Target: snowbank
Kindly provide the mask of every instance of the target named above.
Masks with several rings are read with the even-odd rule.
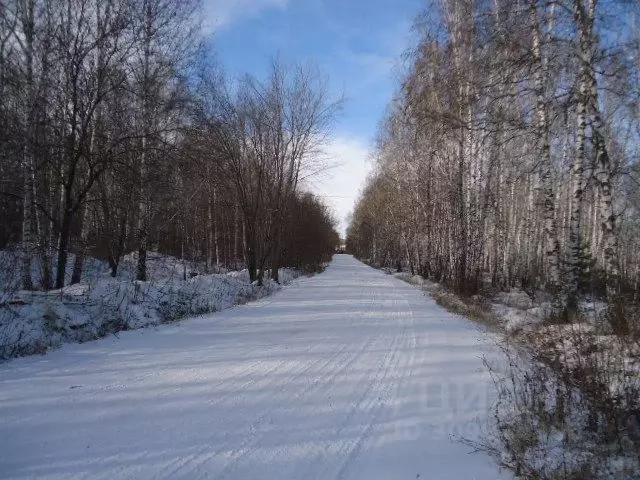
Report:
[[[640,443],[640,345],[636,322],[637,310],[626,304],[625,312],[628,334],[623,327],[617,334],[612,324],[620,313],[610,311],[606,303],[584,297],[578,304],[578,322],[565,324],[552,297],[543,291],[530,295],[519,288],[489,296],[462,297],[438,285],[405,272],[387,272],[397,278],[416,286],[449,310],[488,325],[494,325],[503,336],[506,361],[491,365],[500,398],[495,407],[496,427],[478,448],[493,451],[502,464],[525,475],[530,472],[545,478],[555,478],[558,472],[590,472],[578,478],[638,478],[629,474],[638,472],[637,447]]]
[[[281,287],[269,279],[260,287],[250,282],[247,271],[212,274],[198,274],[201,269],[196,265],[187,265],[175,258],[154,253],[149,256],[149,282],[135,281],[135,256],[126,256],[116,279],[110,276],[106,265],[94,259],[88,259],[86,272],[82,283],[47,292],[15,290],[20,280],[15,278],[19,269],[3,270],[0,299],[0,359],[40,353],[64,343],[89,341],[112,333],[175,321],[188,316],[218,311],[269,295]],[[280,269],[280,284],[288,284],[300,274],[292,269]],[[16,262],[15,256],[8,252],[1,252],[5,260]]]

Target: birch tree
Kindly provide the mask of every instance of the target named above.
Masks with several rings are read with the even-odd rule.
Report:
[[[621,189],[637,154],[637,141],[631,141],[639,119],[632,112],[637,100],[633,85],[638,73],[632,29],[615,29],[612,12],[638,15],[638,5],[626,2],[583,0],[550,3],[542,0],[478,2],[448,0],[432,2],[418,26],[420,37],[403,81],[385,119],[377,148],[377,167],[353,213],[347,239],[350,250],[374,264],[416,270],[426,276],[464,293],[519,288],[532,293],[541,289],[553,294],[570,318],[575,318],[580,297],[588,291],[597,297],[605,291],[610,303],[622,292],[629,296],[635,273],[622,277],[620,266],[638,261],[627,250],[639,225],[632,219],[634,191],[638,186]]]

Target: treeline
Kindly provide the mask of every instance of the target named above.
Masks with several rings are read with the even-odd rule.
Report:
[[[277,281],[278,266],[296,266],[315,269],[328,259],[338,239],[331,214],[319,200],[301,191],[302,179],[322,168],[317,150],[330,128],[338,105],[329,99],[321,76],[312,68],[293,67],[274,62],[267,80],[246,77],[234,83],[225,81],[219,68],[210,65],[198,28],[199,3],[194,0],[9,0],[0,5],[0,243],[0,248],[15,246],[21,252],[23,288],[62,288],[70,252],[75,254],[72,283],[80,281],[87,253],[108,260],[114,277],[124,253],[138,252],[137,280],[147,280],[146,252],[154,250],[205,263],[207,269],[248,267],[252,278],[261,282],[267,271]],[[37,257],[43,271],[35,283],[32,264]]]
[[[579,293],[585,290],[610,297],[628,293],[637,300],[640,280],[639,96],[640,62],[639,3],[613,0],[535,0],[519,1],[433,0],[417,24],[420,40],[412,52],[410,68],[380,130],[377,152],[377,165],[355,209],[348,232],[348,249],[376,264],[404,268],[469,294],[488,288],[506,289],[516,286],[564,294],[568,314],[574,314]]]

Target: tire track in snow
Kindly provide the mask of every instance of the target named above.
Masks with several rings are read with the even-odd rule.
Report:
[[[392,341],[383,344],[384,336],[379,334],[376,338],[377,343],[373,345],[371,353],[364,351],[359,358],[363,358],[366,354],[372,355],[381,350],[386,352],[384,356],[379,362],[374,374],[370,375],[366,387],[352,403],[347,415],[342,418],[339,427],[334,431],[333,436],[338,438],[349,433],[349,430],[359,427],[359,422],[353,423],[354,418],[363,418],[365,427],[363,433],[354,439],[342,441],[333,453],[341,459],[347,463],[355,447],[362,443],[381,409],[385,407],[389,399],[389,392],[392,388],[392,384],[387,383],[390,373],[398,370],[399,361],[393,369],[393,359],[399,356],[399,346],[406,330],[406,323],[398,312],[394,311],[386,315],[389,324],[398,323],[398,327]],[[322,461],[328,457],[336,443],[330,443],[317,448],[317,452],[308,452],[315,457],[309,464],[295,471],[295,478],[312,478],[314,469],[319,467]],[[321,473],[315,478],[335,478],[335,471],[331,476],[332,465],[324,465],[319,468]],[[371,297],[371,304],[376,304],[377,298]],[[379,323],[379,329],[384,327],[384,323]],[[396,298],[392,304],[397,305],[398,301]],[[338,382],[334,381],[333,386]],[[398,290],[394,288],[394,293]]]
[[[215,478],[223,478],[231,472],[244,457],[251,454],[250,448],[258,444],[264,436],[264,432],[261,436],[255,435],[256,427],[263,423],[265,418],[283,407],[273,410],[268,410],[264,412],[249,424],[248,430],[254,434],[249,437],[231,452],[231,460],[228,460],[221,473],[217,474]],[[205,447],[187,458],[177,459],[162,470],[162,476],[173,478],[185,469],[192,472],[200,468],[217,455],[221,454],[224,449],[219,449],[204,456],[209,447]],[[336,359],[351,345],[347,342],[340,343],[340,348],[332,352],[332,354],[319,369],[320,372],[326,372],[323,377],[332,378],[336,375],[328,366],[334,364],[341,364],[342,366],[339,371],[347,371],[353,362],[372,340],[370,337],[359,352],[355,353],[347,362]],[[315,367],[323,360],[320,355],[315,361],[287,381],[288,384],[295,384],[297,380]],[[317,388],[313,390],[308,388],[301,394],[297,394],[294,399],[306,398],[311,392],[315,392]],[[278,366],[273,368],[269,373],[277,373],[281,375],[288,372],[278,372],[277,369],[282,365],[282,361]],[[367,289],[362,288],[359,297],[361,300],[367,293]],[[312,386],[322,385],[317,377],[312,383]],[[265,388],[265,397],[270,396],[269,389]],[[366,316],[366,310],[360,311],[360,316]],[[372,307],[375,303],[372,298],[369,303]],[[321,346],[313,344],[311,348]],[[280,389],[286,388],[283,384]],[[200,460],[197,458],[205,456]]]
[[[319,377],[316,377],[312,382],[310,387],[292,397],[293,403],[315,395],[320,391],[326,391],[326,386],[335,384],[331,381],[338,375],[348,370],[372,341],[370,337],[363,347],[353,354],[347,353],[345,359],[336,359],[336,354],[319,370],[328,372]],[[254,452],[253,448],[261,442],[268,432],[263,432],[259,435],[254,435],[237,449],[232,455],[232,459],[227,465],[217,478],[223,479],[228,477],[242,460]],[[260,417],[252,422],[250,430],[257,430],[256,427],[264,423],[265,418],[276,414],[285,415],[287,411],[295,409],[293,405],[284,405],[271,410],[265,411]],[[340,350],[341,355],[350,345],[345,342]],[[330,365],[342,365],[337,370],[327,367]],[[288,383],[295,383],[293,380]]]
[[[366,410],[368,414],[364,430],[343,448],[343,453],[346,453],[346,458],[335,476],[339,480],[344,479],[353,465],[364,443],[369,436],[378,416],[388,402],[389,398],[389,393],[392,387],[391,383],[384,381],[388,378],[395,360],[394,372],[399,371],[399,363],[401,355],[399,355],[399,346],[405,336],[406,328],[406,323],[400,314],[395,313],[402,322],[402,327],[400,331],[394,338],[393,348],[387,354],[387,361],[383,373],[380,378],[373,381],[370,386],[381,387],[370,396],[371,400],[370,407]],[[394,292],[399,291],[395,287]]]
[[[259,398],[266,399],[272,395],[272,390],[268,387],[277,381],[272,376],[273,373],[281,374],[290,372],[290,370],[280,371],[280,367],[285,364],[290,363],[286,360],[280,360],[275,365],[268,369],[262,371],[263,375],[257,380],[249,383],[254,389],[264,391]],[[209,449],[209,445],[205,444],[203,448],[192,454],[187,458],[177,458],[170,464],[164,467],[161,472],[161,477],[174,478],[182,470],[188,467],[200,457]],[[247,389],[248,385],[241,385],[229,392],[210,406],[215,406],[232,397],[237,396]],[[304,353],[306,354],[318,345],[312,345]],[[310,364],[305,370],[313,367],[314,364]],[[219,453],[218,451],[210,455],[209,458]],[[302,372],[301,372],[293,378],[297,378]]]
[[[466,417],[451,417],[449,401],[433,409],[424,409],[425,382],[480,385],[479,362],[472,338],[478,336],[461,318],[448,314],[409,285],[363,265],[348,256],[338,256],[326,272],[264,300],[212,316],[216,321],[185,320],[177,332],[148,332],[144,335],[124,335],[117,341],[86,343],[80,350],[67,347],[41,358],[19,360],[15,369],[0,373],[4,401],[0,403],[0,440],[4,438],[0,468],[6,478],[84,479],[212,478],[226,480],[370,479],[409,478],[437,463],[433,478],[496,480],[501,475],[483,459],[464,457],[467,448],[445,442],[442,435],[466,422]],[[71,392],[68,385],[84,385]]]
[[[284,415],[294,409],[294,404],[307,398],[316,395],[318,391],[323,391],[325,396],[336,388],[336,378],[340,375],[349,371],[353,365],[379,336],[379,331],[383,325],[379,325],[374,334],[370,334],[359,350],[352,355],[347,362],[329,362],[322,367],[321,371],[328,371],[321,379],[317,378],[312,383],[318,387],[311,389],[307,389],[301,393],[294,396],[293,400],[288,407],[279,407],[273,410],[266,412],[256,421],[252,425],[262,424],[264,417],[269,416],[273,417],[275,412]],[[227,465],[218,478],[224,479],[233,472],[240,462],[256,452],[251,448],[259,444],[269,432],[264,432],[259,436],[254,436],[249,440],[243,444],[231,462]],[[359,317],[366,318],[373,309],[376,302],[374,296],[370,294],[368,297],[370,309],[359,312]],[[370,293],[367,288],[361,288],[360,300],[364,298],[366,293]],[[342,366],[338,370],[326,368],[331,364],[339,364]],[[343,351],[349,343],[344,343],[341,351]],[[281,455],[287,452],[280,452]]]

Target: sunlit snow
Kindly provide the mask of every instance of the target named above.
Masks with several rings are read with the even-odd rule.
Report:
[[[492,387],[480,356],[489,350],[490,341],[470,323],[441,309],[418,289],[344,255],[339,255],[324,273],[300,281],[268,298],[220,313],[188,319],[176,325],[134,331],[86,344],[66,345],[49,355],[12,360],[0,370],[0,478],[67,478],[278,479],[507,479],[485,454],[469,454],[469,449],[451,436],[475,437],[490,408]]]

